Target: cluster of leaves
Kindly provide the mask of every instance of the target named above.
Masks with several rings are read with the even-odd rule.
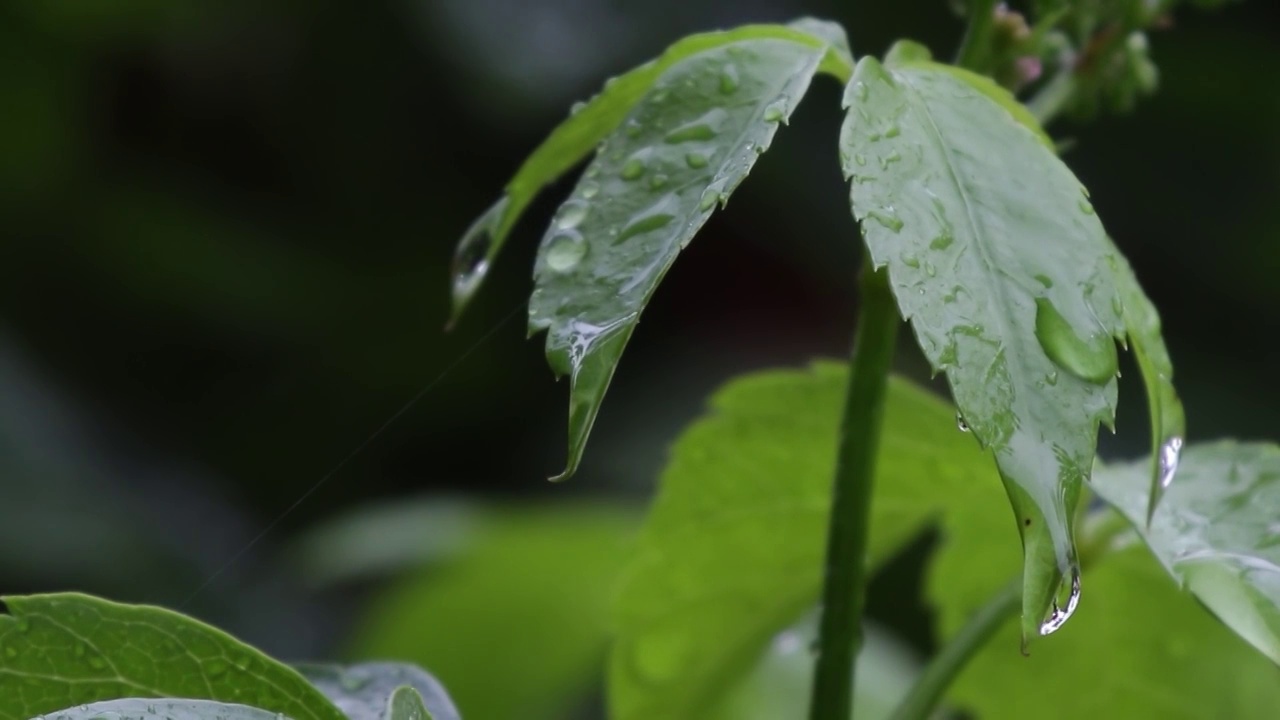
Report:
[[[319,665],[289,667],[219,631],[187,617],[160,608],[122,605],[78,594],[55,594],[3,598],[7,612],[0,616],[0,717],[13,720],[44,717],[59,720],[87,720],[106,717],[148,720],[156,715],[201,720],[281,720],[458,720],[458,714],[444,688],[428,674],[411,666],[377,663],[344,667]]]

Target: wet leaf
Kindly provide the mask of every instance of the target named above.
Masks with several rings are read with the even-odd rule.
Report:
[[[547,357],[556,375],[570,375],[569,453],[562,479],[574,473],[614,369],[645,305],[678,254],[718,206],[724,204],[798,104],[827,52],[826,47],[779,39],[753,39],[709,49],[669,66],[624,120],[622,128],[607,139],[570,198],[560,208],[542,242],[534,273],[535,285],[529,308],[529,333],[547,330]]]
[[[177,613],[155,607],[119,604],[79,594],[58,594],[3,597],[8,614],[0,615],[0,719],[20,720],[74,705],[125,697],[176,697],[242,703],[300,720],[346,720],[340,711],[297,672],[220,631]]]
[[[439,715],[434,716],[426,708],[423,698],[417,689],[405,685],[396,689],[388,701],[385,713],[382,717],[386,720],[441,720]]]
[[[1261,720],[1274,717],[1280,702],[1280,669],[1227,630],[1188,594],[1181,592],[1144,547],[1132,546],[1089,568],[1084,579],[1089,601],[1081,604],[1075,618],[1048,643],[1025,658],[1017,649],[1021,629],[1013,618],[989,642],[957,679],[948,697],[949,703],[983,720],[1024,720],[1029,716],[1045,720],[1130,720],[1134,718],[1159,718],[1163,720],[1200,720],[1210,718]],[[1145,518],[1145,468],[1135,468],[1136,519]],[[976,561],[969,548],[950,544],[941,551],[955,553],[949,563],[972,567]],[[946,591],[932,595],[938,602],[949,603]]]
[[[1151,425],[1152,457],[1146,519],[1150,520],[1167,487],[1172,483],[1186,435],[1185,415],[1181,401],[1172,382],[1173,366],[1162,336],[1160,317],[1153,303],[1147,298],[1127,261],[1117,250],[1112,256],[1115,266],[1115,276],[1123,307],[1123,314],[1129,342],[1137,360],[1145,385]]]
[[[443,685],[430,674],[415,666],[400,663],[372,662],[346,666],[307,664],[297,666],[298,670],[351,720],[408,720],[416,706],[429,711],[434,720],[459,720],[458,712]],[[397,700],[398,689],[405,687],[413,691]],[[396,707],[398,714],[390,712]]]
[[[1274,661],[1280,664],[1280,448],[1273,444],[1224,442],[1189,446],[1181,458],[1177,478],[1147,525],[1146,521],[1149,475],[1147,462],[1107,466],[1096,471],[1093,484],[1099,494],[1131,519],[1154,554],[1180,584],[1194,594],[1229,627]]]
[[[490,720],[557,720],[567,717],[598,680],[609,637],[609,604],[618,577],[632,549],[639,517],[625,509],[594,505],[572,505],[519,511],[472,508],[467,541],[449,555],[378,590],[356,624],[347,656],[390,658],[411,661],[426,667],[445,684],[463,717]]]
[[[1113,250],[1078,181],[1037,135],[990,95],[999,89],[980,90],[965,74],[930,63],[914,62],[887,68],[871,57],[860,60],[845,97],[848,110],[840,142],[843,170],[852,181],[851,202],[876,266],[887,266],[897,301],[934,369],[946,372],[956,403],[976,439],[995,453],[1024,544],[1023,630],[1026,637],[1054,630],[1071,604],[1066,594],[1076,563],[1072,525],[1081,485],[1093,463],[1098,423],[1113,423],[1116,395],[1114,338],[1122,337],[1121,306],[1109,257]]]
[[[455,253],[453,272],[453,321],[458,318],[480,286],[515,224],[538,192],[593,152],[602,141],[617,130],[633,109],[674,66],[704,52],[722,50],[730,46],[770,40],[811,49],[819,55],[819,69],[842,79],[847,79],[852,63],[843,31],[837,25],[810,19],[802,19],[790,25],[749,25],[732,30],[689,36],[674,44],[657,59],[610,80],[599,94],[576,109],[526,160],[508,184],[504,195],[475,222],[460,242]],[[734,82],[733,77],[727,77],[725,84]]]
[[[139,698],[127,698],[93,703],[86,705],[75,705],[30,720],[158,720],[163,717],[167,720],[290,720],[287,716],[243,705],[202,700]]]
[[[609,701],[613,720],[704,718],[704,712],[746,674],[775,636],[813,607],[819,594],[839,422],[846,375],[843,366],[823,362],[810,370],[763,372],[736,380],[714,395],[708,415],[689,428],[677,442],[641,538],[640,547],[617,592],[616,637],[610,663]],[[957,525],[970,522],[970,509],[998,516],[996,551],[975,568],[975,576],[1005,581],[1017,568],[1014,534],[998,501],[1002,493],[992,461],[956,428],[954,410],[945,402],[903,380],[890,380],[872,511],[869,563],[878,567],[945,510],[953,511]]]

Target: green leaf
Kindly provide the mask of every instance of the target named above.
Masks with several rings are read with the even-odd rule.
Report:
[[[746,673],[773,637],[814,605],[820,588],[825,534],[846,373],[841,365],[822,363],[809,370],[760,373],[736,380],[714,395],[708,415],[689,428],[677,441],[641,538],[639,551],[624,576],[616,598],[616,635],[610,665],[609,701],[613,720],[698,718]],[[1002,492],[990,459],[956,428],[954,412],[944,401],[899,379],[892,379],[888,391],[872,513],[869,561],[874,568],[899,551],[948,505],[968,508],[968,498],[998,499]],[[995,531],[1009,548],[1002,565],[999,552],[975,571],[1007,579],[1018,567],[1012,529],[1005,518]]]
[[[637,518],[632,512],[607,506],[571,505],[519,511],[475,511],[468,544],[447,560],[408,575],[379,591],[357,621],[347,656],[398,659],[426,666],[445,684],[464,717],[491,720],[547,720],[565,718],[598,679],[609,636],[609,603],[620,572],[633,547]]]
[[[8,614],[0,615],[0,719],[21,720],[73,705],[124,697],[181,697],[247,704],[299,720],[345,720],[341,712],[297,672],[224,633],[195,620],[161,608],[117,604],[77,593],[3,597]]]
[[[1117,250],[1111,257],[1115,264],[1115,277],[1124,308],[1124,323],[1145,384],[1151,424],[1152,456],[1146,520],[1150,521],[1163,494],[1173,480],[1186,434],[1185,416],[1182,404],[1172,383],[1173,366],[1162,337],[1160,317],[1152,302],[1147,298],[1127,261]]]
[[[1122,307],[1109,257],[1114,252],[1077,179],[1039,138],[963,74],[932,64],[914,62],[888,69],[870,57],[860,60],[844,99],[849,109],[840,142],[843,169],[852,182],[851,202],[876,266],[887,266],[897,301],[934,369],[946,372],[955,400],[974,436],[994,453],[1023,537],[1024,553],[1023,636],[1051,632],[1065,620],[1074,601],[1058,612],[1056,596],[1077,571],[1073,521],[1081,486],[1093,463],[1098,423],[1113,423],[1116,397],[1116,338],[1123,338]]]
[[[435,720],[424,704],[423,698],[416,688],[405,686],[395,690],[388,702],[386,712],[382,717],[386,720]]]
[[[346,666],[307,664],[297,666],[298,670],[351,720],[396,720],[396,716],[388,713],[398,703],[405,710],[412,709],[414,701],[422,708],[425,697],[425,706],[436,720],[458,720],[459,715],[443,685],[428,673],[415,666],[400,663],[373,662]],[[398,689],[408,687],[412,692],[412,699],[396,699]]]
[[[455,253],[453,272],[453,321],[457,320],[479,287],[515,224],[537,194],[593,151],[601,141],[618,129],[633,108],[673,66],[707,51],[723,50],[726,46],[764,40],[782,41],[815,49],[821,57],[819,70],[846,81],[853,65],[843,31],[838,25],[806,18],[787,25],[749,25],[732,30],[694,35],[681,40],[670,47],[657,59],[610,80],[599,94],[580,106],[529,156],[508,184],[504,195],[475,222],[460,242]]]
[[[617,362],[643,310],[666,271],[718,205],[724,204],[801,100],[827,49],[781,39],[754,39],[706,50],[669,67],[630,113],[621,130],[609,137],[543,238],[534,273],[535,285],[529,308],[529,334],[547,329],[547,357],[556,375],[570,375],[569,452],[562,478],[573,475]]]
[[[1172,582],[1144,548],[1131,546],[1088,569],[1084,584],[1090,601],[1081,604],[1075,618],[1047,646],[1025,658],[1018,652],[1019,626],[1012,619],[964,669],[948,698],[981,720],[1023,720],[1030,716],[1045,720],[1130,720],[1134,718],[1160,718],[1164,720],[1200,720],[1206,718],[1271,719],[1280,705],[1280,670],[1217,622]],[[942,551],[955,553],[952,564],[971,567],[982,561],[957,546]],[[1145,471],[1135,472],[1141,499],[1135,506],[1140,519],[1145,511]],[[943,603],[946,595],[935,595]]]
[[[287,716],[248,706],[203,700],[159,700],[152,698],[129,698],[71,706],[30,720],[156,720],[162,717],[168,720],[288,720]]]
[[[1146,524],[1148,475],[1146,462],[1109,466],[1096,471],[1093,484],[1100,495],[1123,512],[1137,526],[1144,540],[1167,570],[1233,630],[1273,660],[1280,664],[1280,448],[1272,444],[1224,442],[1190,446],[1180,459],[1177,482],[1172,485],[1150,521]]]

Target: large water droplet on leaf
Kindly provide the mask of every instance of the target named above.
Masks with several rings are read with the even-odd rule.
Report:
[[[1039,633],[1043,636],[1051,634],[1057,631],[1067,622],[1074,612],[1080,599],[1080,575],[1078,567],[1071,567],[1068,595],[1063,605],[1059,605],[1058,599],[1054,600],[1050,608],[1050,612],[1039,628]]]
[[[576,200],[569,200],[562,205],[554,218],[553,223],[556,228],[565,230],[576,228],[585,219],[588,209],[587,203]]]
[[[666,143],[675,144],[694,141],[706,141],[714,139],[719,132],[720,128],[728,117],[728,113],[721,108],[714,108],[701,116],[671,131],[665,138]]]
[[[504,196],[487,210],[473,223],[455,249],[451,269],[453,297],[455,307],[463,305],[478,288],[489,268],[489,257],[497,231],[509,200]]]
[[[895,233],[899,232],[903,228],[904,223],[897,215],[891,206],[878,210],[872,210],[867,213],[867,217],[875,221],[882,226]]]
[[[679,209],[679,202],[674,196],[668,195],[661,200],[632,217],[621,230],[615,242],[622,242],[632,237],[656,230],[664,227],[672,221]]]
[[[571,229],[559,230],[549,241],[545,253],[545,261],[548,268],[558,272],[564,272],[576,267],[587,253],[587,245],[581,234]]]
[[[785,122],[786,118],[787,103],[786,98],[780,98],[766,106],[762,116],[765,122],[775,123],[778,122]]]
[[[1118,366],[1117,355],[1113,339],[1099,327],[1091,330],[1087,338],[1081,338],[1074,328],[1047,298],[1037,298],[1036,306],[1035,334],[1046,354],[1052,361],[1075,376],[1090,382],[1103,384],[1115,376]]]
[[[1174,436],[1165,441],[1159,448],[1158,461],[1159,481],[1161,488],[1167,489],[1171,484],[1177,471],[1180,460],[1181,451],[1184,443],[1183,438]]]

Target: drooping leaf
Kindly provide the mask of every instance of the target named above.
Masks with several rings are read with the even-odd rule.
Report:
[[[574,473],[615,367],[643,309],[679,253],[719,205],[725,203],[799,103],[827,52],[827,47],[774,38],[741,41],[703,51],[670,66],[629,113],[621,129],[609,137],[543,238],[534,272],[535,288],[529,306],[529,334],[547,330],[547,357],[556,375],[570,375],[569,451],[563,478]]]
[[[677,442],[641,538],[640,547],[617,592],[616,633],[610,664],[609,703],[613,720],[697,719],[747,672],[773,637],[814,606],[820,589],[825,533],[846,373],[841,366],[825,363],[808,370],[759,373],[732,382],[713,398],[708,416],[691,426]],[[955,509],[956,524],[969,522],[968,510],[973,504],[999,509],[1001,522],[989,530],[997,542],[995,553],[974,569],[977,576],[1006,580],[1018,568],[1013,531],[998,503],[1002,493],[992,461],[956,428],[954,411],[944,401],[895,378],[888,391],[872,513],[869,562],[876,567],[896,552],[945,509]]]
[[[1224,442],[1191,446],[1182,454],[1178,477],[1147,524],[1148,463],[1109,465],[1096,473],[1093,484],[1099,494],[1131,519],[1154,554],[1180,584],[1194,594],[1229,627],[1274,661],[1280,664],[1280,448],[1272,444]]]
[[[438,720],[438,716],[433,717],[432,713],[427,710],[422,696],[414,687],[402,686],[394,691],[388,702],[385,714],[381,717],[387,720]]]
[[[955,71],[922,61],[886,68],[870,57],[861,59],[845,95],[848,111],[840,142],[843,169],[852,182],[851,202],[875,264],[889,268],[891,284],[903,315],[911,321],[920,346],[935,369],[945,372],[965,422],[980,442],[994,452],[1022,533],[1024,549],[1023,636],[1053,631],[1066,618],[1076,593],[1060,613],[1055,597],[1076,573],[1073,520],[1081,486],[1093,463],[1098,423],[1113,423],[1116,394],[1116,339],[1124,335],[1121,301],[1108,257],[1113,250],[1078,181],[1046,145],[1002,104]]]
[[[429,710],[434,720],[459,720],[459,714],[443,685],[430,674],[415,666],[400,663],[372,662],[346,666],[307,664],[297,666],[298,670],[351,720],[398,720],[389,712],[397,702],[403,712],[412,710],[414,701]],[[414,691],[412,696],[396,701],[396,690],[405,686]]]
[[[508,184],[504,195],[472,225],[457,247],[453,270],[453,320],[457,319],[479,287],[518,219],[538,192],[582,160],[621,125],[633,108],[674,65],[701,53],[735,44],[770,39],[815,48],[821,55],[821,70],[846,80],[852,66],[847,43],[839,25],[803,18],[789,25],[750,25],[732,30],[694,35],[681,40],[670,47],[657,59],[610,80],[599,94],[580,106],[529,156]]]
[[[119,604],[79,594],[58,594],[3,597],[8,613],[0,616],[0,720],[23,720],[73,705],[126,697],[177,697],[246,704],[299,720],[345,720],[341,712],[294,670],[218,630],[174,612],[155,607]]]
[[[1135,718],[1159,718],[1163,720],[1199,720],[1206,718],[1261,720],[1274,717],[1280,702],[1280,670],[1221,625],[1188,594],[1179,590],[1143,547],[1134,546],[1107,557],[1085,571],[1090,602],[1082,603],[1074,619],[1047,645],[1025,657],[1017,649],[1020,630],[1014,618],[976,656],[957,679],[948,697],[952,704],[983,720],[1024,720],[1028,717],[1046,720],[1131,720]],[[944,562],[961,570],[982,561],[962,546],[944,546],[940,552],[954,555]],[[1135,468],[1135,519],[1141,521],[1145,512],[1146,468]],[[948,603],[948,595],[934,594],[935,602]]]
[[[206,700],[138,698],[127,698],[80,705],[74,705],[30,720],[156,720],[161,717],[170,720],[289,720],[288,716],[244,705],[218,702]]]
[[[598,680],[609,637],[609,604],[617,579],[633,547],[638,518],[626,509],[586,505],[515,511],[474,510],[468,544],[428,569],[414,572],[377,593],[357,623],[346,655],[411,661],[428,668],[445,684],[463,716],[488,720],[558,720],[565,717]]]
[[[1123,315],[1128,337],[1145,383],[1151,426],[1152,456],[1146,520],[1151,518],[1164,492],[1173,481],[1186,433],[1185,415],[1181,401],[1172,383],[1173,366],[1161,332],[1161,321],[1155,306],[1146,296],[1126,259],[1117,251],[1110,256],[1115,264],[1115,278],[1124,308]]]

